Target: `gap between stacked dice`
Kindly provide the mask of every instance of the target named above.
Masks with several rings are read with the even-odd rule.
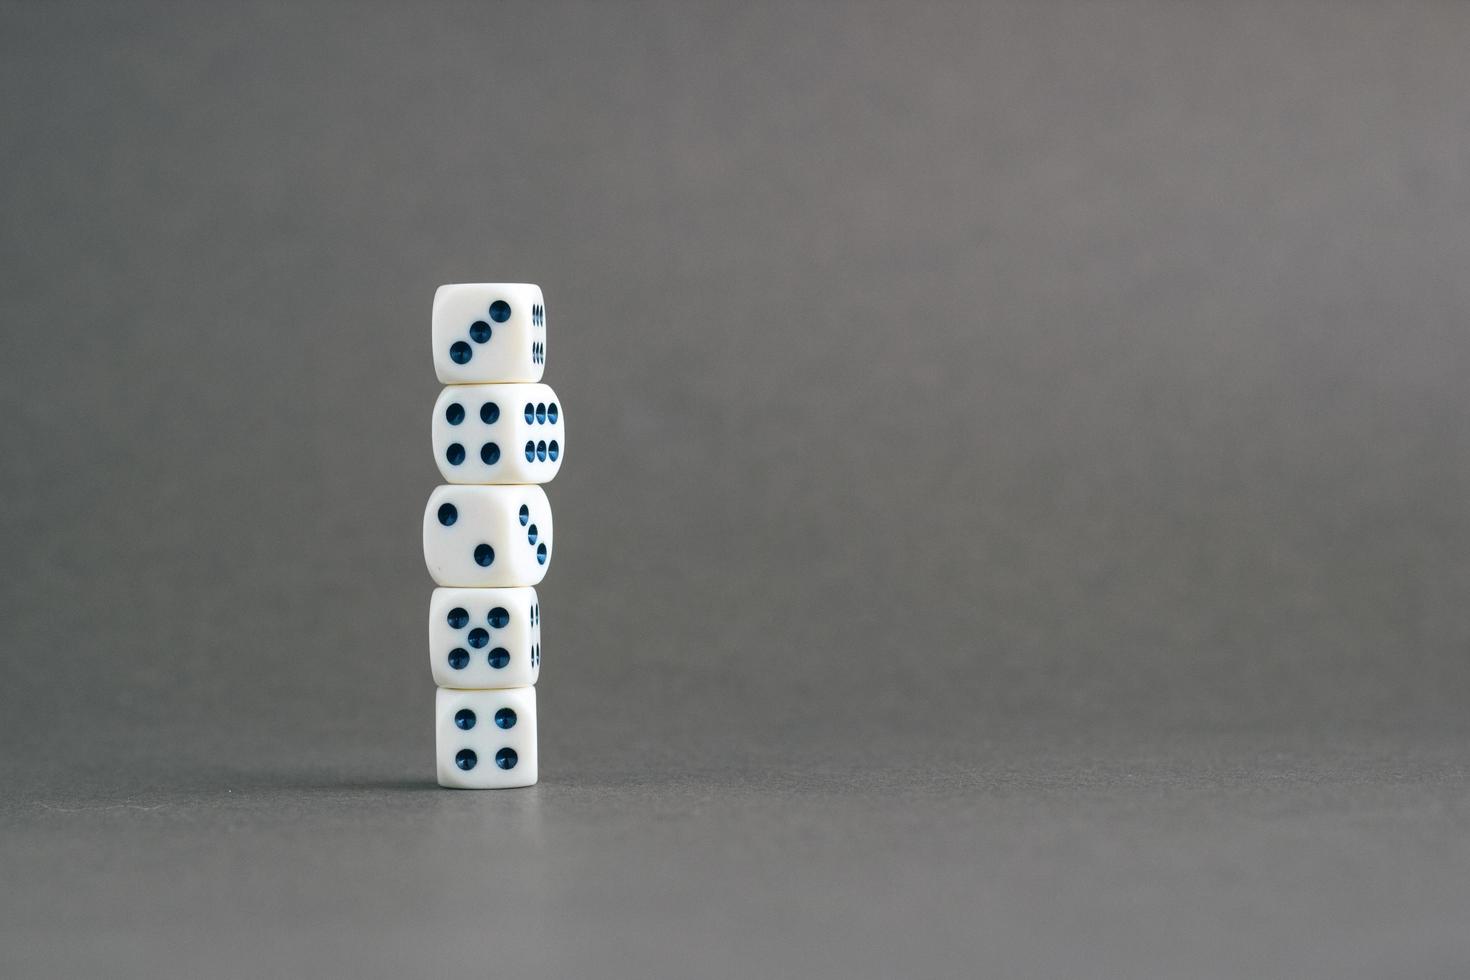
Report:
[[[546,359],[545,304],[539,285],[520,283],[443,284],[435,293],[431,330],[435,371],[444,388],[435,405],[431,426],[434,457],[445,482],[431,493],[423,519],[425,565],[436,583],[429,609],[430,666],[436,685],[436,765],[439,785],[453,788],[508,788],[534,785],[538,778],[536,685],[541,661],[541,611],[536,589],[549,567],[554,547],[552,515],[543,485],[558,473],[566,446],[563,406],[553,389],[540,383]]]

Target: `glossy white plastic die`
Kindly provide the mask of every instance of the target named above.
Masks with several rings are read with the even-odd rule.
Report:
[[[423,541],[426,566],[437,585],[476,588],[498,588],[536,585],[545,577],[554,549],[553,521],[546,493],[536,485],[489,486],[443,485],[435,489],[429,499],[423,519]]]
[[[518,382],[537,382],[543,375],[546,351],[545,304],[539,285],[519,283],[466,283],[440,285],[434,297],[431,328],[434,366],[439,380],[447,384]]]
[[[446,481],[455,484],[539,484],[549,482],[558,472],[566,448],[563,408],[553,389],[543,384],[484,384],[447,386],[436,401],[431,426],[433,450],[438,468]]]
[[[436,691],[436,742],[437,778],[441,787],[479,789],[522,787],[535,784],[538,778],[536,692],[534,687],[496,690],[463,690],[440,688]]]
[[[437,588],[431,599],[428,624],[431,669],[435,683],[441,687],[476,689],[524,687],[537,683],[541,656],[540,606],[534,587],[501,589]]]

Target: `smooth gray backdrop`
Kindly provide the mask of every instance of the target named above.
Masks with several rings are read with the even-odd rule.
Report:
[[[1470,689],[1470,8],[1458,4],[1010,3],[1006,4],[5,4],[0,16],[0,973],[7,977],[503,976],[508,977],[1464,977],[1470,970],[1466,704]],[[435,789],[420,517],[431,487],[429,303],[439,282],[535,280],[547,290],[550,381],[568,406],[569,454],[554,485],[558,551],[545,585],[540,787],[475,795]]]

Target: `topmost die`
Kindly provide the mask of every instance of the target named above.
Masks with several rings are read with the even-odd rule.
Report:
[[[463,283],[440,285],[435,294],[432,316],[433,359],[438,380],[446,384],[520,382],[538,382],[543,376],[546,352],[545,308],[541,288],[533,283]]]

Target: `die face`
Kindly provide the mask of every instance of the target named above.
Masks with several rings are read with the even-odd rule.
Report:
[[[500,690],[461,690],[440,688],[436,692],[436,751],[438,782],[443,787],[474,789],[510,788],[534,785],[538,777],[536,695],[534,686]]]
[[[539,285],[519,283],[468,283],[440,285],[434,297],[431,333],[436,374],[443,384],[538,382],[544,373],[546,342],[544,299]]]
[[[544,491],[536,485],[494,486],[444,485],[432,492],[424,514],[423,537],[426,566],[437,585],[449,587],[503,588],[538,585],[548,569],[554,549],[552,513]]]
[[[432,675],[438,687],[469,689],[525,688],[538,682],[541,652],[539,599],[534,588],[479,589],[436,588],[429,604],[429,643]]]
[[[446,386],[436,402],[431,425],[433,452],[443,478],[451,484],[539,484],[549,482],[558,473],[565,450],[565,424],[563,407],[553,388],[543,384],[484,384]]]

